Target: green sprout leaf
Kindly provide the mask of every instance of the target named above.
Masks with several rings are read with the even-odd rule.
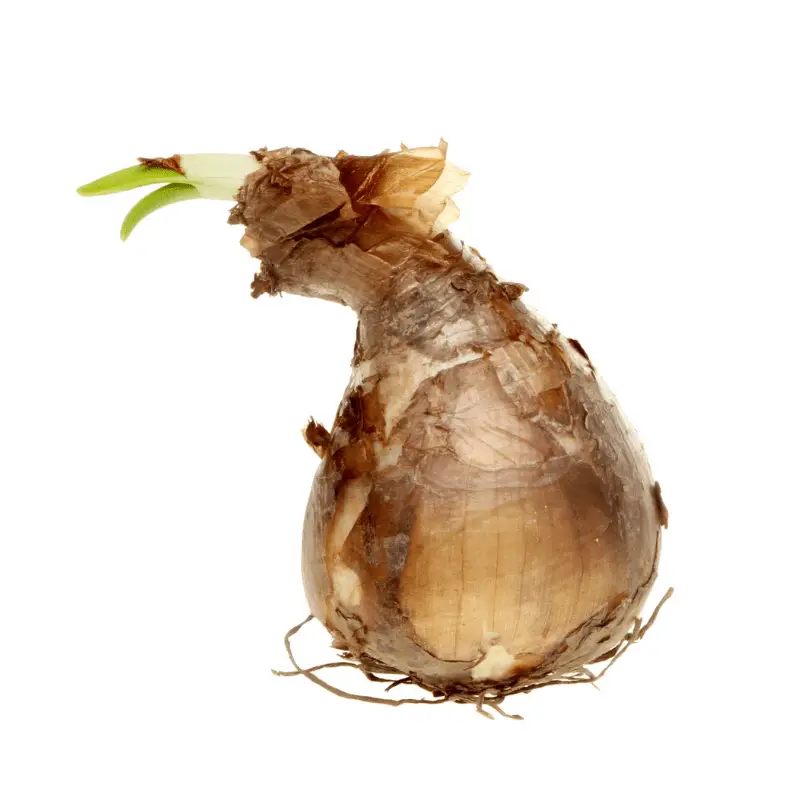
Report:
[[[135,227],[147,216],[159,209],[180,201],[203,197],[196,187],[190,184],[177,182],[163,186],[147,195],[136,203],[131,209],[123,221],[120,234],[123,241],[127,239]]]
[[[78,188],[78,193],[83,196],[95,196],[116,193],[158,183],[188,184],[189,180],[182,173],[166,168],[149,166],[142,164],[114,172]]]
[[[260,168],[260,161],[252,154],[177,154],[169,158],[149,159],[140,159],[143,163],[104,176],[79,188],[78,193],[83,196],[96,196],[126,191],[154,184],[166,184],[142,199],[131,209],[122,224],[121,237],[124,242],[139,222],[154,211],[176,202],[200,197],[230,201],[234,200],[246,177]],[[176,165],[175,170],[166,165]]]

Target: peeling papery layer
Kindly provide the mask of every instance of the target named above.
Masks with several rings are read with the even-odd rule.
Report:
[[[432,243],[459,214],[452,196],[464,187],[468,174],[446,160],[446,146],[443,141],[439,147],[408,149],[371,156],[351,156],[341,152],[333,159],[294,147],[254,152],[262,167],[247,178],[238,195],[239,202],[229,221],[247,225],[242,244],[265,265],[254,285],[254,294],[288,292],[331,299],[359,308],[383,289],[382,282],[392,270],[418,257],[420,251],[436,251],[441,259],[448,255],[443,246]],[[298,273],[295,247],[312,238],[316,242],[314,274]],[[303,254],[304,270],[311,269],[311,260]],[[355,262],[364,262],[365,256],[369,263],[366,273]]]
[[[437,236],[458,218],[459,210],[451,198],[465,187],[469,174],[446,160],[447,144],[442,140],[438,147],[408,149],[404,147],[400,152],[386,153],[371,157],[358,157],[340,153],[336,160],[343,181],[355,203],[384,208],[406,222],[415,232],[427,237]]]

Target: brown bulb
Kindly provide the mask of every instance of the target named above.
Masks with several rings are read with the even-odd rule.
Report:
[[[355,310],[359,319],[351,379],[330,432],[312,422],[305,437],[322,459],[309,498],[303,537],[302,573],[311,613],[329,629],[335,640],[367,668],[398,672],[427,688],[447,693],[477,693],[555,680],[614,651],[636,620],[656,576],[660,531],[667,515],[640,444],[578,342],[567,339],[519,301],[524,286],[500,282],[481,256],[443,230],[458,213],[450,196],[463,187],[467,175],[448,163],[444,146],[366,157],[322,157],[297,148],[258,152],[263,167],[247,177],[230,220],[248,226],[242,243],[263,263],[253,285],[254,294],[288,292],[342,302]]]

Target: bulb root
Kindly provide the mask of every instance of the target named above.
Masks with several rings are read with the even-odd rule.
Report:
[[[522,720],[522,715],[510,714],[501,708],[501,704],[509,696],[529,693],[536,689],[557,685],[588,684],[599,690],[597,683],[632,645],[640,642],[653,625],[665,603],[674,594],[671,586],[656,606],[646,622],[639,616],[634,620],[631,630],[626,634],[621,643],[590,663],[605,663],[601,670],[595,673],[586,666],[574,668],[565,673],[523,678],[512,685],[485,689],[479,692],[457,691],[446,693],[426,685],[411,675],[396,679],[379,677],[357,660],[346,660],[326,663],[307,668],[299,666],[294,654],[291,639],[314,618],[311,614],[302,622],[290,629],[284,637],[284,645],[289,659],[294,669],[290,671],[271,670],[274,676],[285,677],[302,676],[337,696],[347,699],[395,707],[408,704],[425,705],[439,705],[449,702],[474,705],[479,714],[488,719],[495,719],[489,709],[507,719]],[[351,693],[334,686],[316,675],[320,670],[344,667],[359,669],[370,681],[387,683],[386,692],[400,685],[412,684],[434,694],[432,698],[398,698],[376,697]],[[370,666],[377,672],[398,673],[393,669],[371,661]],[[342,658],[352,657],[348,652]]]

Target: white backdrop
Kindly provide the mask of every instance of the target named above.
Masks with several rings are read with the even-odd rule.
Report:
[[[385,798],[522,796],[615,797],[787,796],[795,750],[787,730],[797,713],[795,564],[798,557],[795,279],[800,263],[799,8],[792,2],[692,2],[446,3],[228,3],[205,12],[195,2],[81,3],[3,11],[4,122],[0,310],[0,795],[5,799],[337,797],[353,793]],[[275,679],[269,668],[286,668],[281,636],[307,613],[299,572],[301,522],[316,459],[299,433],[309,414],[330,425],[349,373],[356,317],[341,307],[293,297],[250,299],[249,283],[257,265],[237,243],[242,229],[228,226],[225,202],[189,203],[159,212],[121,245],[117,229],[133,195],[82,200],[75,187],[145,156],[297,145],[329,154],[433,144],[448,139],[451,160],[472,172],[454,231],[481,250],[502,278],[529,285],[528,301],[584,344],[643,439],[671,514],[655,596],[673,584],[677,591],[647,639],[615,666],[596,691],[589,687],[549,688],[507,703],[525,722],[486,721],[465,706],[383,708],[341,700],[300,679]],[[307,663],[329,657],[324,634],[309,630],[300,650]],[[356,676],[341,676],[343,686],[364,690]]]

